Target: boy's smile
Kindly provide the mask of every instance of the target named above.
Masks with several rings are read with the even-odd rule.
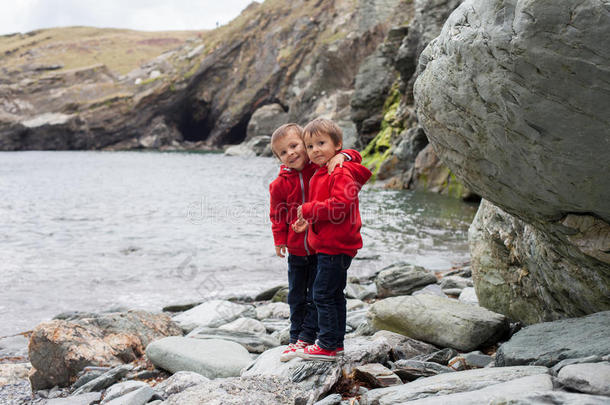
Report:
[[[299,171],[303,169],[308,160],[307,154],[302,138],[296,133],[292,132],[287,135],[275,141],[272,147],[278,157],[283,164],[288,167]]]
[[[320,166],[324,165],[331,159],[341,150],[342,146],[341,144],[335,145],[333,141],[329,135],[324,133],[315,133],[310,136],[306,137],[305,142],[309,159],[314,163]]]

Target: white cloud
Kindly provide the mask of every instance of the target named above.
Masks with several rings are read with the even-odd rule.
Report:
[[[202,0],[198,1],[186,0],[0,0],[0,35],[15,32],[27,32],[35,29],[62,26],[84,25],[88,26],[126,28],[142,30],[190,30],[214,28],[217,23],[224,24],[236,17],[252,0]]]

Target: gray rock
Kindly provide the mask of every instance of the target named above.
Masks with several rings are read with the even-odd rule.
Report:
[[[104,392],[104,398],[100,404],[104,404],[114,399],[141,388],[149,385],[144,382],[140,381],[123,381],[125,382],[118,383],[111,386]]]
[[[603,356],[610,353],[610,311],[606,311],[579,318],[575,318],[531,325],[521,330],[511,337],[509,341],[502,344],[497,351],[495,365],[500,366],[505,366],[526,364],[541,365],[550,367],[563,360],[573,358],[580,358],[594,355]]]
[[[474,272],[473,276],[480,305],[490,309],[507,315],[511,318],[529,324],[561,318],[582,316],[583,314],[598,311],[598,305],[607,302],[610,309],[610,291],[606,289],[610,282],[604,278],[609,274],[608,266],[593,259],[575,262],[574,258],[583,256],[553,235],[523,221],[484,200],[469,230],[469,240]]]
[[[313,405],[337,405],[341,403],[342,402],[342,398],[341,394],[332,394],[319,401],[315,402],[315,404]]]
[[[244,332],[256,334],[266,334],[266,329],[265,325],[261,322],[255,319],[249,318],[239,318],[229,323],[220,326],[219,329],[229,331]]]
[[[273,302],[282,302],[287,303],[288,287],[286,287],[278,290],[274,295],[271,300]]]
[[[187,336],[189,338],[206,340],[204,339],[219,339],[238,343],[252,353],[261,353],[270,348],[276,347],[280,345],[279,341],[273,337],[268,335],[264,335],[257,333],[229,331],[218,328],[213,328],[199,327],[190,332]]]
[[[552,374],[555,375],[564,367],[568,365],[574,364],[589,363],[596,363],[604,361],[610,361],[607,357],[610,356],[603,356],[594,355],[581,358],[577,358],[565,359],[554,365],[551,369]]]
[[[418,356],[425,356],[436,351],[437,348],[427,343],[422,342],[397,333],[385,330],[377,331],[373,336],[373,339],[385,339],[391,347],[391,351],[390,353],[393,360],[408,359]]]
[[[375,281],[379,297],[385,297],[403,295],[409,294],[421,287],[430,284],[436,283],[436,278],[433,273],[420,266],[411,265],[406,263],[397,263],[381,270],[378,274]]]
[[[434,295],[442,297],[447,297],[447,294],[441,289],[440,285],[436,284],[429,284],[423,288],[416,291],[410,294],[414,296],[423,294]]]
[[[201,304],[201,301],[197,302],[191,302],[179,303],[171,304],[162,308],[163,313],[164,312],[181,312],[186,311],[193,308],[198,305]]]
[[[347,298],[352,298],[361,300],[368,299],[376,297],[377,293],[377,286],[374,284],[363,284],[347,283],[345,293]]]
[[[281,345],[288,345],[290,341],[290,326],[288,326],[284,328],[284,329],[276,331],[271,334],[271,337],[275,339],[280,342]]]
[[[358,299],[352,299],[348,298],[346,301],[346,308],[348,312],[361,309],[365,309],[369,307],[369,304],[366,303]]]
[[[251,360],[249,353],[244,347],[237,343],[215,339],[209,339],[203,340],[179,337],[169,337],[154,342],[147,346],[146,353],[149,360],[156,366],[172,372],[185,371],[193,371],[209,378],[227,377],[239,375],[241,369],[247,366]]]
[[[457,297],[461,294],[462,290],[463,289],[457,288],[451,288],[447,289],[443,289],[442,291],[448,296],[453,298]]]
[[[271,136],[274,130],[280,126],[289,122],[288,119],[288,115],[280,104],[268,104],[257,109],[252,115],[248,123],[246,135],[246,141],[259,136]]]
[[[224,300],[210,300],[199,305],[174,317],[174,321],[178,323],[183,329],[191,330],[198,326],[215,327],[228,323],[240,317],[251,317],[254,313],[254,308],[250,305],[243,305]]]
[[[129,371],[133,370],[133,365],[123,365],[114,368],[106,372],[100,376],[89,382],[83,385],[72,393],[76,395],[96,391],[100,391],[114,384],[122,379]]]
[[[459,289],[461,290],[468,287],[472,287],[473,283],[471,279],[466,278],[458,276],[446,276],[440,281],[440,286],[443,290],[448,289]]]
[[[369,387],[377,388],[393,386],[402,384],[402,380],[393,371],[378,363],[371,363],[355,367],[353,371],[354,380],[365,382]]]
[[[45,405],[91,405],[99,402],[101,398],[101,392],[92,392],[78,395],[73,395],[69,397],[65,398],[61,398],[51,399],[45,402]]]
[[[447,365],[450,360],[457,355],[457,351],[450,348],[446,348],[439,351],[430,354],[424,355],[420,355],[413,358],[413,360],[418,360],[426,362],[432,362],[443,365]]]
[[[287,288],[287,286],[283,285],[279,285],[266,290],[258,294],[254,299],[254,301],[264,301],[271,300],[275,294],[277,292],[281,289],[283,288]]]
[[[367,321],[368,308],[358,310],[349,312],[348,312],[346,316],[346,325],[354,329],[358,329],[356,328]]]
[[[256,318],[260,320],[267,319],[288,319],[290,315],[290,309],[288,304],[283,302],[273,302],[268,304],[264,304],[256,307]]]
[[[154,391],[163,398],[167,398],[172,395],[181,392],[190,387],[209,381],[209,378],[205,377],[198,373],[187,371],[179,371],[174,374],[165,380],[154,386]]]
[[[272,333],[277,331],[281,331],[290,326],[290,322],[287,320],[281,319],[283,320],[275,319],[263,319],[261,322],[263,323],[267,331],[267,333]]]
[[[441,374],[421,379],[399,386],[371,390],[362,397],[361,404],[372,405],[400,403],[428,397],[434,397],[438,400],[438,396],[481,389],[504,382],[518,379],[524,377],[539,375],[547,375],[549,381],[548,371],[547,367],[529,366],[518,366],[516,367],[492,368],[470,370]]]
[[[551,10],[542,2],[522,3],[516,0],[466,0],[448,19],[439,37],[431,42],[420,58],[421,73],[415,84],[415,98],[419,119],[440,158],[467,187],[513,217],[509,223],[515,230],[507,234],[498,230],[506,227],[488,217],[493,224],[482,259],[478,261],[479,251],[472,252],[474,279],[480,265],[488,278],[487,293],[477,287],[480,303],[513,319],[531,323],[610,310],[610,281],[608,243],[610,232],[610,180],[607,159],[601,167],[597,158],[610,155],[610,144],[607,140],[610,112],[607,94],[610,89],[609,52],[599,39],[610,36],[610,19],[604,2],[589,0],[576,4],[569,0],[554,1]],[[489,306],[483,298],[488,295],[502,296],[502,306]],[[497,263],[505,268],[496,276],[490,271]],[[487,221],[478,220],[483,233]],[[443,86],[438,85],[438,77],[443,77]]]
[[[72,391],[74,391],[82,386],[87,383],[97,378],[105,373],[111,369],[110,367],[105,367],[101,369],[88,370],[88,368],[85,368],[80,376],[72,386],[70,387]]]
[[[427,377],[443,373],[451,372],[455,372],[455,370],[437,363],[414,360],[398,360],[392,368],[395,374],[399,376],[403,382],[413,381],[421,377]]]
[[[349,374],[355,366],[371,363],[385,363],[389,360],[390,344],[382,335],[378,337],[368,337],[346,338],[343,357],[336,362],[306,361],[296,358],[286,362],[280,362],[280,355],[284,347],[274,348],[263,353],[242,373],[242,377],[269,376],[275,376],[295,382],[306,391],[311,393],[311,399],[316,400],[329,391],[344,373]]]
[[[471,391],[439,396],[430,397],[409,402],[410,403],[422,405],[431,404],[466,404],[477,405],[485,403],[508,403],[512,404],[513,398],[521,396],[526,393],[529,394],[540,392],[549,392],[553,390],[553,385],[551,377],[545,374],[540,374],[521,378],[493,385],[489,387]],[[562,402],[550,402],[553,403],[564,403]]]
[[[257,156],[272,156],[272,152],[270,146],[270,136],[269,135],[265,136],[258,136],[251,139],[240,144],[227,147],[224,152],[225,155],[230,156],[250,157]]]
[[[265,404],[305,404],[310,398],[309,393],[303,390],[295,383],[279,377],[266,375],[249,377],[217,379],[199,384],[180,393],[171,396],[163,403],[166,405],[203,404],[220,405]]]
[[[475,289],[472,287],[467,287],[462,290],[458,298],[459,301],[464,303],[467,304],[474,305],[478,305],[478,298],[476,294]]]
[[[561,369],[558,375],[559,382],[568,388],[585,393],[599,395],[603,395],[610,396],[610,363],[604,362],[600,363],[588,363],[568,365]]]
[[[508,329],[508,323],[505,317],[482,308],[460,303],[454,300],[430,295],[420,295],[415,297],[409,296],[393,297],[378,301],[372,305],[369,311],[369,316],[376,327],[393,331],[427,342],[444,347],[452,347],[458,350],[470,351],[484,344],[491,344],[498,340]]]
[[[461,355],[465,362],[468,367],[481,368],[485,367],[494,362],[493,356],[486,355],[478,351],[474,351],[476,352],[465,353]]]
[[[117,398],[110,401],[105,404],[108,405],[143,405],[149,402],[150,399],[154,397],[155,393],[151,387],[147,385],[137,389]]]

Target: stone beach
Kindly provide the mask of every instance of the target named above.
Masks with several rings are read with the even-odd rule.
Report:
[[[74,313],[70,320],[54,320],[35,327],[30,339],[29,362],[0,364],[0,403],[67,404],[142,404],[241,403],[246,396],[254,404],[274,403],[283,404],[391,404],[412,401],[416,403],[478,403],[500,399],[539,402],[549,397],[558,403],[609,403],[610,396],[605,383],[610,372],[610,311],[583,317],[527,326],[512,335],[506,317],[458,299],[440,296],[419,285],[412,294],[370,298],[365,300],[349,299],[348,319],[364,311],[347,330],[344,355],[335,362],[304,361],[298,358],[283,363],[278,359],[287,342],[289,306],[283,301],[272,302],[272,293],[263,301],[209,300],[181,312],[149,313],[138,311],[102,314]],[[406,274],[397,278],[419,283],[408,276],[412,267],[401,264],[378,272],[377,278],[350,279],[363,287],[387,280],[387,271],[403,270]],[[470,277],[448,275],[433,284],[465,290],[471,282]],[[411,288],[406,285],[395,285],[400,291]],[[125,342],[140,342],[141,346],[128,346]],[[458,269],[463,274],[469,274],[469,267]],[[252,343],[258,337],[261,346]],[[411,330],[409,324],[420,325]]]

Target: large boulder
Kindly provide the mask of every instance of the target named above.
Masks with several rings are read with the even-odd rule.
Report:
[[[118,365],[135,360],[143,355],[146,346],[153,340],[175,335],[183,335],[180,329],[166,314],[154,314],[141,311],[132,311],[125,313],[117,313],[100,315],[92,318],[85,318],[72,321],[55,320],[38,325],[32,333],[29,344],[29,356],[33,368],[30,379],[33,389],[37,390],[59,386],[66,386],[74,382],[78,373],[87,366],[110,365]]]
[[[455,300],[436,296],[423,294],[416,296],[403,296],[384,299],[376,302],[369,308],[369,317],[377,328],[390,330],[410,337],[444,347],[450,347],[463,351],[471,351],[484,344],[492,344],[498,341],[508,330],[508,321],[504,316],[479,307],[461,303]]]
[[[288,123],[288,115],[280,104],[275,103],[263,106],[257,109],[252,115],[248,124],[247,129],[246,141],[258,136],[271,136],[275,129],[284,124]]]
[[[238,376],[242,368],[246,367],[250,363],[251,358],[247,350],[238,343],[217,339],[210,339],[202,340],[175,336],[157,340],[146,347],[146,354],[149,360],[158,367],[174,373],[180,371],[191,371],[199,373],[205,377],[212,378]]]
[[[438,38],[432,41],[420,57],[420,66],[423,70],[416,81],[414,91],[420,120],[435,150],[452,171],[467,187],[521,221],[516,226],[523,229],[526,223],[539,231],[519,229],[504,244],[504,265],[522,269],[521,281],[531,273],[536,280],[525,279],[525,288],[500,282],[497,295],[514,294],[510,299],[516,307],[530,305],[530,317],[502,309],[505,314],[527,322],[548,320],[585,314],[610,309],[610,257],[607,253],[610,230],[610,179],[605,157],[610,155],[610,144],[607,137],[610,113],[610,104],[606,102],[610,88],[610,54],[604,41],[598,39],[610,36],[610,16],[604,3],[596,0],[586,0],[576,4],[569,0],[559,0],[554,2],[509,0],[467,0],[452,13]],[[566,261],[558,268],[549,268],[536,249],[518,247],[537,244]],[[537,284],[542,279],[558,279],[563,272],[578,283],[559,286],[554,282]],[[550,307],[535,320],[536,308]],[[474,251],[474,274],[478,271],[477,257]],[[498,243],[490,237],[489,244]]]
[[[570,359],[576,359],[591,356],[603,356],[610,353],[610,310],[580,318],[567,319],[532,325],[521,330],[511,337],[509,341],[502,344],[496,354],[496,366],[502,366],[521,365],[525,364],[542,365],[550,367],[563,360]]]
[[[480,305],[528,324],[565,317],[576,317],[603,309],[610,309],[610,272],[607,265],[585,255],[574,247],[563,243],[550,233],[545,232],[527,223],[484,200],[481,205],[469,230],[469,240],[472,259],[473,277]]]

